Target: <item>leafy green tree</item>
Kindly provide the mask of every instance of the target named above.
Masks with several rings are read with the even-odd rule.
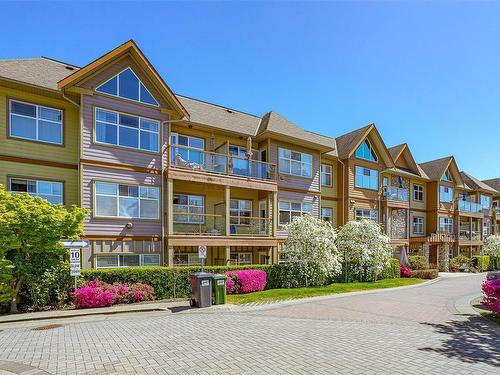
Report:
[[[19,292],[23,283],[34,283],[48,270],[62,260],[67,251],[58,243],[63,238],[79,238],[83,233],[83,220],[87,213],[87,210],[73,206],[69,210],[61,205],[54,205],[40,197],[33,197],[25,193],[19,194],[10,194],[0,185],[0,239],[0,255],[4,254],[5,259],[13,264],[11,284],[13,291],[11,301],[11,312],[17,312],[17,305]]]

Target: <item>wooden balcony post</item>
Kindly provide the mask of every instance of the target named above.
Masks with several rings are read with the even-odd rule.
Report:
[[[173,267],[174,265],[174,247],[172,246],[167,246],[167,266],[169,267]]]
[[[169,235],[173,234],[173,183],[173,179],[168,177],[167,182],[167,197],[166,201],[167,223],[167,235]]]
[[[274,190],[272,197],[272,213],[271,211],[272,217],[272,234],[275,238],[277,236],[278,226],[279,211],[278,208],[278,193]]]
[[[225,185],[225,191],[224,189],[225,197],[225,216],[224,214],[225,220],[225,234],[226,236],[230,236],[230,186]]]

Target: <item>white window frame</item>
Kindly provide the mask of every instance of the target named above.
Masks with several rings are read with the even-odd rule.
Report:
[[[292,212],[299,213],[302,215],[306,215],[307,214],[312,215],[313,208],[313,204],[311,203],[295,201],[287,200],[279,200],[278,203],[278,215],[279,225],[281,226],[290,224],[292,219]],[[290,222],[285,223],[281,222],[281,214],[282,210],[284,212],[288,212],[290,215]],[[281,209],[281,203],[288,203],[290,208],[288,210],[284,209]],[[292,204],[300,204],[301,207],[300,210],[292,209]],[[304,205],[310,205],[311,207],[311,211],[304,210]]]
[[[159,153],[159,149],[161,141],[160,133],[161,127],[161,123],[157,120],[153,119],[112,110],[99,107],[94,107],[94,143],[102,145],[109,145],[117,147],[146,152],[153,153]],[[97,121],[104,124],[111,125],[116,127],[116,144],[97,140]],[[133,130],[138,132],[138,147],[135,147],[123,145],[120,144],[120,128],[124,128]],[[141,135],[143,132],[147,133],[156,134],[158,140],[157,145],[157,149],[153,150],[145,149],[141,148]],[[106,112],[115,113],[117,117],[117,122],[115,123],[97,119],[97,114],[98,110]],[[126,116],[133,117],[138,119],[138,126],[137,128],[121,124],[119,120],[120,114]],[[156,123],[158,127],[158,131],[156,132],[146,129],[141,129],[141,120],[144,120]]]
[[[485,195],[481,194],[480,197],[481,207],[484,209],[490,209],[491,207],[491,202],[492,200],[490,196]],[[485,204],[486,202],[484,201],[487,201],[487,205]]]
[[[357,208],[355,210],[355,219],[358,220],[363,220],[361,219],[376,221],[374,222],[378,222],[378,211],[373,209]]]
[[[158,186],[148,185],[138,185],[123,183],[112,183],[114,182],[96,180],[94,183],[94,217],[115,218],[127,218],[131,219],[152,220],[158,220],[159,218],[160,200],[159,195],[160,191]],[[97,196],[116,198],[117,210],[117,215],[97,215]],[[124,199],[128,199],[135,198],[138,200],[138,217],[124,216],[120,216],[120,198]],[[141,217],[141,200],[153,201],[157,202],[157,211],[156,217]],[[120,186],[134,187],[138,187],[138,197],[122,196],[120,195]],[[97,193],[97,184],[107,184],[116,186],[116,194],[111,194]],[[156,189],[158,198],[141,197],[141,187],[151,189]]]
[[[484,218],[483,222],[483,226],[482,230],[483,234],[483,238],[484,238],[488,237],[491,233],[491,221],[489,220],[485,220]]]
[[[157,265],[159,266],[161,261],[160,259],[160,255],[158,254],[143,254],[127,253],[115,254],[105,253],[101,253],[99,254],[95,254],[95,268],[97,269],[124,268],[132,267],[133,266],[128,266],[121,264],[120,260],[122,256],[138,256],[139,258],[139,267],[145,266],[144,265],[144,256],[156,256],[158,257],[158,261]],[[107,257],[116,257],[117,259],[117,266],[103,267],[99,267],[98,264],[98,259],[96,259],[100,256]],[[155,265],[149,264],[146,266],[153,266]]]
[[[414,184],[413,187],[413,199],[414,201],[423,202],[424,200],[424,186],[420,184]],[[421,199],[417,199],[418,195],[421,195]]]
[[[156,107],[160,106],[158,102],[148,89],[133,70],[131,67],[127,67],[112,77],[97,86],[95,90],[99,93],[116,97],[134,102],[152,106]],[[124,72],[129,69],[136,78],[137,78],[139,82],[138,89],[138,96],[139,100],[128,98],[120,95],[120,74]],[[117,93],[116,95],[105,92],[98,89],[103,86],[115,78],[117,78]],[[157,103],[155,104],[148,103],[141,100],[141,84],[153,99]]]
[[[333,185],[333,169],[332,165],[328,164],[323,164],[322,162],[321,167],[321,186],[326,187],[332,187]],[[325,176],[325,178],[330,177],[330,184],[323,184],[323,176]]]
[[[413,234],[419,235],[423,235],[424,233],[424,217],[420,216],[414,216],[412,222],[412,228]],[[418,228],[422,228],[420,230],[416,229]]]
[[[451,187],[450,187],[443,185],[439,185],[439,201],[443,203],[452,203],[453,201],[454,189]],[[443,196],[447,196],[449,195],[450,196],[449,200],[444,200]]]
[[[53,204],[64,204],[64,184],[59,181],[54,181],[37,179],[10,177],[9,180],[9,191],[14,194],[26,193],[34,197],[39,196],[43,198],[43,196],[59,197],[61,198],[61,202]],[[26,191],[27,192],[15,191],[12,190],[12,181],[16,181],[14,180],[22,181],[26,182],[26,186],[28,191],[28,186],[30,182],[35,183],[36,192],[32,192]],[[47,183],[52,185],[56,184],[60,186],[61,195],[55,194],[47,194],[39,192],[39,187],[40,183]],[[53,188],[52,191],[53,193]]]
[[[253,201],[249,199],[243,199],[231,198],[230,201],[230,225],[245,226],[250,226],[252,219]],[[241,207],[242,202],[250,203],[250,209],[246,209]],[[237,202],[237,208],[231,208],[231,202]],[[240,214],[244,212],[249,212],[249,216],[243,216]],[[231,212],[235,212],[238,214],[234,215]],[[237,222],[233,222],[234,219]],[[249,223],[245,223],[246,220]]]
[[[439,225],[439,231],[451,234],[453,233],[453,218],[452,218],[441,216],[440,215],[438,223]]]
[[[279,168],[279,173],[311,179],[313,178],[313,155],[311,154],[300,152],[285,148],[280,147],[278,148]],[[300,163],[301,174],[293,173],[292,163]],[[300,161],[298,160],[292,159],[291,154],[292,152],[300,155]],[[282,166],[284,165],[284,162],[289,162],[289,166],[288,170],[282,170]],[[310,175],[304,174],[304,167],[310,167]],[[282,150],[290,153],[290,157],[282,156]],[[305,155],[310,158],[311,162],[302,161]]]
[[[173,204],[173,223],[180,224],[205,224],[205,215],[204,217],[205,209],[205,196],[201,195],[194,194],[174,193],[173,196],[183,196],[187,197],[187,204]],[[197,209],[201,207],[203,213],[201,217],[203,219],[200,221],[192,221],[191,218],[193,216],[200,216],[200,214],[196,212],[191,214],[190,209],[193,207]],[[190,197],[196,197],[202,199],[202,206],[198,206],[189,204],[190,200]],[[177,212],[175,208],[180,206],[187,207],[187,212]],[[176,220],[176,216],[188,216],[188,221],[182,221]]]
[[[253,264],[253,253],[251,252],[231,252],[230,255],[230,261],[232,264],[241,265],[249,265]],[[249,257],[250,259],[249,261],[243,260],[241,259],[245,257]],[[233,262],[236,261],[235,263]]]
[[[355,187],[363,189],[373,190],[374,191],[378,191],[379,179],[379,174],[378,170],[367,168],[362,166],[356,165],[355,168]],[[375,174],[377,182],[376,186],[375,188],[371,187],[371,186],[370,182],[372,178],[372,174]],[[360,176],[362,180],[362,184],[360,186],[357,182],[357,177]],[[368,186],[363,186],[365,185],[365,181],[368,181]],[[368,175],[365,174],[365,171],[369,171]]]
[[[9,136],[13,138],[26,140],[56,145],[64,145],[64,114],[61,109],[40,105],[35,104],[18,100],[9,99]],[[12,117],[20,117],[35,120],[35,138],[23,137],[16,135],[12,135]],[[48,122],[54,124],[60,125],[60,134],[61,142],[52,142],[45,140],[39,140],[39,121]],[[35,117],[29,116],[13,113],[12,108],[12,103],[18,103],[35,107]],[[60,112],[61,122],[45,119],[41,119],[39,115],[41,107],[50,110]]]
[[[331,223],[333,223],[333,208],[331,207],[321,207],[321,219],[327,221]],[[324,210],[329,210],[330,212],[330,214],[329,215],[325,215],[324,212]],[[329,219],[330,220],[325,220],[325,219]]]

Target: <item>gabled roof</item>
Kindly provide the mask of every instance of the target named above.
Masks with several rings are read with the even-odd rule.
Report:
[[[246,136],[254,136],[258,128],[261,118],[257,116],[232,109],[218,105],[206,102],[180,95],[176,95],[178,99],[190,114],[190,122],[205,125]]]
[[[79,67],[44,57],[38,58],[14,59],[0,59],[0,78],[5,78],[12,81],[21,82],[47,89],[54,90],[58,90],[57,82],[65,78],[79,70]]]
[[[463,171],[460,172],[460,173],[466,185],[470,187],[471,189],[476,190],[482,190],[491,193],[495,194],[497,191],[493,188],[491,187],[487,184],[479,180],[473,176]]]
[[[105,66],[111,62],[129,53],[135,60],[141,64],[144,70],[153,82],[158,86],[165,97],[172,106],[176,110],[185,117],[189,117],[189,114],[180,102],[175,95],[155,69],[133,40],[130,40],[119,46],[78,70],[72,74],[62,79],[58,83],[58,89],[64,89],[76,85],[99,69]]]
[[[273,111],[264,114],[257,130],[256,135],[257,136],[268,134],[269,135],[279,135],[319,146],[323,149],[323,152],[328,152],[328,156],[335,156],[336,143],[334,138],[308,131],[289,121],[279,114]]]
[[[459,180],[454,182],[456,182],[458,186],[463,184],[463,180],[461,176],[456,163],[453,156],[449,156],[419,164],[421,168],[431,180],[441,180],[443,175],[447,169],[451,166],[456,170],[456,175]]]
[[[383,153],[382,157],[388,167],[395,167],[391,156],[382,138],[375,125],[373,123],[340,136],[336,138],[338,157],[341,159],[345,159],[351,156],[356,150],[364,139],[370,135],[373,131],[374,139],[378,140],[379,144],[377,148],[379,152]]]
[[[490,187],[496,190],[497,194],[500,194],[500,178],[493,178],[495,179],[491,179],[483,180],[482,182],[487,184]]]
[[[418,167],[418,165],[415,161],[407,143],[404,143],[387,149],[393,158],[394,164],[400,157],[404,157],[404,158],[411,168],[411,172],[422,177],[425,177],[421,173],[422,169]]]

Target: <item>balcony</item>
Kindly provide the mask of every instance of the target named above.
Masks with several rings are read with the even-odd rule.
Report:
[[[198,214],[182,212],[173,212],[173,235],[189,235],[212,236],[226,236],[226,221],[224,215],[210,214]],[[230,216],[229,235],[234,236],[263,237],[267,237],[272,234],[272,218],[244,217]]]
[[[480,241],[481,239],[481,233],[478,231],[473,230],[471,231],[468,225],[462,225],[460,226],[459,235],[459,240],[470,241]]]
[[[482,208],[481,204],[472,201],[466,200],[458,200],[458,207],[459,211],[466,212],[478,213],[482,212]]]
[[[409,194],[408,189],[400,188],[390,186],[392,187],[385,187],[384,190],[384,198],[387,200],[406,202],[408,202],[409,198]]]
[[[246,158],[243,158],[228,154],[222,154],[185,146],[176,145],[170,147],[170,167],[199,172],[205,172],[222,175],[226,175],[249,178],[258,180],[276,182],[276,168],[275,164],[265,162]]]

